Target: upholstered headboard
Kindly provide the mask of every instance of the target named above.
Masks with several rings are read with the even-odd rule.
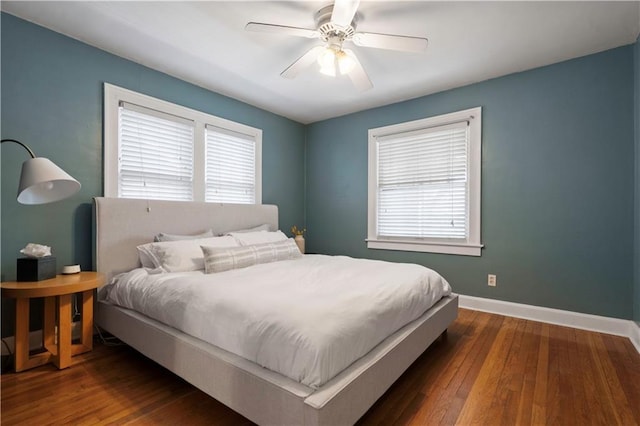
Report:
[[[276,205],[250,205],[148,200],[96,197],[94,201],[95,239],[95,264],[98,272],[105,273],[107,284],[113,275],[139,267],[138,256],[136,246],[153,241],[154,236],[161,232],[175,234],[196,234],[211,228],[215,234],[254,227],[263,224],[269,224],[271,230],[278,230],[278,210]]]

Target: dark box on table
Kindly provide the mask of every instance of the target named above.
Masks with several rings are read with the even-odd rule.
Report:
[[[45,256],[47,257],[35,258],[17,258],[17,281],[25,282],[26,281],[40,281],[56,277],[56,258],[53,256]]]

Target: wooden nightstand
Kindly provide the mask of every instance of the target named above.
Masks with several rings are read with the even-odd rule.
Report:
[[[96,272],[81,272],[73,275],[59,275],[52,279],[34,282],[0,282],[2,296],[16,298],[15,349],[15,370],[18,372],[51,362],[60,369],[66,368],[71,365],[71,357],[92,350],[93,309],[94,290],[104,284],[104,276]],[[29,356],[29,298],[44,298],[43,340],[44,352]],[[71,327],[71,295],[75,293],[82,293],[82,329],[81,342],[77,344],[72,344]]]

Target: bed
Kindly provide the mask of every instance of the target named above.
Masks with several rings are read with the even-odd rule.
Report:
[[[139,312],[104,301],[99,294],[96,311],[96,324],[211,396],[258,424],[335,425],[355,423],[423,351],[444,332],[457,315],[458,297],[454,294],[443,297],[428,310],[384,339],[336,375],[325,381],[303,383],[172,327]],[[96,266],[98,271],[104,273],[108,282],[118,274],[139,268],[137,246],[149,242],[158,231],[182,234],[195,234],[210,228],[215,234],[267,224],[271,230],[278,230],[278,210],[274,205],[226,205],[207,203],[135,200],[98,197],[94,200],[95,218]],[[305,262],[330,261],[321,257],[305,256]]]

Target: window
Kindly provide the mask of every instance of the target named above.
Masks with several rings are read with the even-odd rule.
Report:
[[[206,181],[205,200],[209,202],[220,202],[224,201],[236,203],[252,203],[255,198],[255,175],[253,171],[255,167],[255,143],[250,136],[217,127],[207,126],[206,131]]]
[[[262,131],[257,129],[114,86],[105,83],[105,196],[114,197],[254,204],[261,204],[261,147]]]
[[[122,103],[119,108],[118,156],[119,160],[118,185],[118,197],[129,198],[147,198],[189,201],[193,199],[193,152],[194,126],[193,122],[131,105]]]
[[[481,108],[472,109],[425,119],[369,130],[369,165],[368,248],[442,253],[481,256],[480,230]]]

